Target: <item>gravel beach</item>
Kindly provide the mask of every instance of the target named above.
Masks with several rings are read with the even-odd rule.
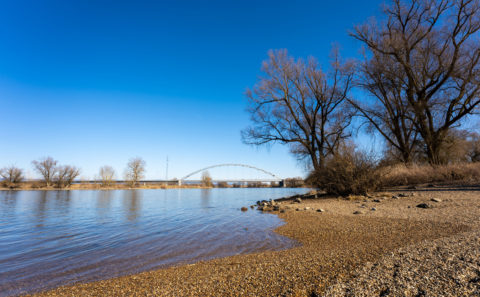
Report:
[[[480,193],[479,188],[427,188],[416,190],[395,191],[375,194],[368,198],[360,197],[350,200],[332,198],[326,199],[305,200],[300,203],[283,201],[280,208],[286,210],[278,215],[287,222],[275,231],[296,240],[302,245],[288,250],[235,256],[179,266],[96,282],[62,287],[35,295],[40,296],[323,296],[480,296]],[[416,207],[422,203],[427,204],[427,208]]]

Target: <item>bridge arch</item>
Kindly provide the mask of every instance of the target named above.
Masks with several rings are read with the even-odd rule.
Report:
[[[205,171],[209,169],[220,167],[243,167],[253,169],[261,172],[271,176],[275,179],[279,181],[283,179],[279,177],[278,176],[270,172],[260,168],[253,166],[245,164],[225,163],[226,164],[221,164],[213,165],[194,171],[180,179],[180,181],[183,181],[188,178],[198,173]]]

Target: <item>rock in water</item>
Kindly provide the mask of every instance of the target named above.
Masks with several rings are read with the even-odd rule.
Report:
[[[419,204],[415,207],[419,208],[423,208],[425,209],[430,208],[432,207],[428,204],[426,203],[423,203]]]
[[[247,211],[249,209],[246,207],[242,207],[241,210],[243,212]]]

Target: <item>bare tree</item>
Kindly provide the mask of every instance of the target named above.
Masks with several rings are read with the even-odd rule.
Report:
[[[263,62],[262,70],[264,74],[252,90],[247,90],[246,94],[249,100],[249,111],[253,125],[242,131],[242,138],[245,143],[255,145],[271,144],[277,142],[289,145],[292,153],[300,160],[308,160],[313,169],[321,168],[326,157],[334,153],[339,144],[350,135],[345,131],[351,120],[351,115],[345,103],[350,91],[354,68],[351,62],[342,63],[337,50],[333,50],[330,71],[326,73],[322,71],[317,60],[311,57],[306,62],[301,59],[296,60],[288,55],[287,50],[277,50],[268,52],[269,59]]]
[[[75,178],[79,176],[80,172],[80,171],[77,167],[68,165],[64,165],[66,166],[61,166],[57,168],[57,171],[55,177],[54,175],[54,180],[59,188],[68,187],[72,184]]]
[[[204,171],[202,174],[201,178],[202,182],[202,185],[206,187],[212,187],[212,179],[209,172],[208,171]]]
[[[102,166],[99,171],[99,175],[101,179],[102,185],[107,186],[112,184],[115,176],[115,170],[110,166]]]
[[[9,187],[13,187],[17,186],[20,182],[22,182],[24,178],[23,174],[23,170],[19,168],[12,165],[12,166],[7,167],[0,169],[0,176],[2,177],[3,181],[4,184]]]
[[[32,163],[34,167],[35,170],[42,176],[47,187],[51,185],[54,177],[57,171],[57,163],[59,162],[50,157],[45,157],[45,158],[38,160],[33,161]]]
[[[391,5],[385,8],[386,22],[380,25],[373,21],[356,27],[352,35],[365,44],[374,57],[381,57],[385,67],[380,67],[377,75],[393,75],[398,85],[400,93],[412,114],[410,119],[423,140],[428,160],[431,164],[441,163],[440,151],[449,129],[459,125],[462,119],[476,111],[480,103],[480,44],[478,40],[478,32],[480,28],[479,0],[413,0],[406,2],[399,0],[393,0]]]
[[[368,128],[367,131],[372,132],[376,131],[382,135],[386,141],[388,150],[387,155],[407,164],[413,161],[414,154],[418,146],[418,134],[415,128],[414,120],[415,116],[411,111],[407,102],[404,97],[402,86],[404,80],[399,77],[395,64],[390,57],[382,55],[374,52],[370,59],[365,59],[365,62],[359,65],[358,78],[356,84],[366,91],[373,97],[373,101],[365,97],[362,101],[353,99],[348,101],[358,110],[359,115],[364,118]]]
[[[138,157],[130,159],[130,160],[127,164],[126,174],[126,178],[132,185],[136,185],[143,177],[144,179],[145,167],[146,163],[145,162],[142,158]]]

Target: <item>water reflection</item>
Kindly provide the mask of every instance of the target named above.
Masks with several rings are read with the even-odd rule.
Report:
[[[47,206],[47,201],[48,201],[47,197],[49,193],[49,191],[39,191],[36,196],[37,198],[36,205],[34,213],[35,223],[35,227],[40,228],[44,227],[45,214]]]
[[[113,191],[107,190],[103,190],[99,191],[97,196],[96,207],[99,218],[103,218],[107,216],[111,208],[112,199],[112,195]]]
[[[65,216],[69,214],[70,210],[71,198],[71,191],[67,190],[65,191],[58,191],[52,192],[52,196],[54,196],[54,202],[55,202],[54,206],[56,211],[61,214]]]
[[[1,208],[6,211],[4,212],[9,212],[14,210],[16,207],[17,201],[18,191],[5,191],[3,196],[0,200],[4,206],[4,207]]]
[[[138,190],[128,190],[124,192],[123,203],[126,215],[127,215],[127,220],[130,221],[136,221],[138,217],[141,206],[141,201],[140,203],[141,197],[141,192]]]
[[[203,209],[207,209],[210,207],[211,189],[201,189],[201,204],[200,204]]]

